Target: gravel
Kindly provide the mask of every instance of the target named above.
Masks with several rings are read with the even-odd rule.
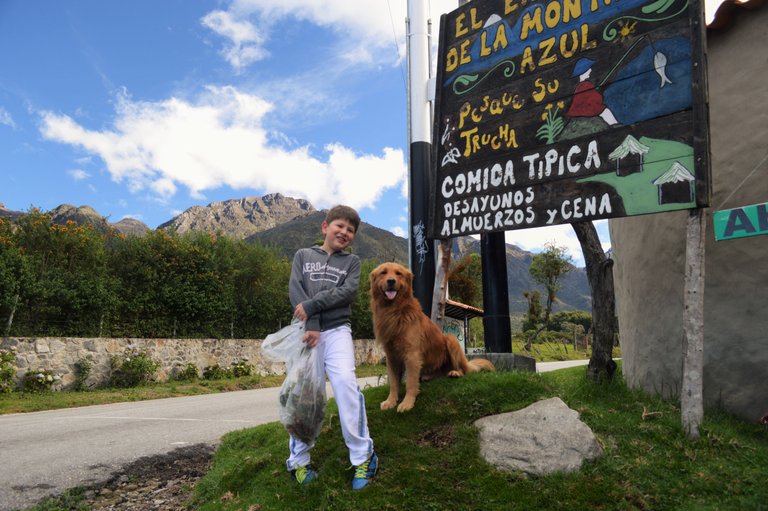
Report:
[[[189,501],[193,494],[196,483],[209,470],[215,447],[206,443],[183,447],[162,455],[143,457],[112,474],[105,482],[87,488],[84,493],[85,501],[92,511],[174,511],[190,509]]]

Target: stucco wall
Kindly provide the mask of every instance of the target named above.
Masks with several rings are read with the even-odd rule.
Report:
[[[768,412],[768,235],[725,241],[715,241],[711,213],[715,211],[768,201],[768,118],[768,8],[764,7],[750,12],[742,12],[728,29],[708,34],[708,54],[713,195],[711,206],[706,212],[704,390],[705,406],[718,406],[752,422]],[[629,385],[675,397],[679,396],[682,371],[682,310],[687,211],[618,219],[609,221],[612,245],[624,374]],[[743,180],[743,185],[729,198]]]
[[[164,381],[173,376],[188,363],[196,364],[201,373],[205,367],[216,365],[226,368],[245,358],[254,366],[254,374],[284,374],[285,364],[269,362],[262,357],[261,350],[262,340],[246,339],[139,339],[117,338],[113,339],[97,338],[1,338],[0,349],[15,352],[18,383],[28,370],[48,369],[61,376],[61,386],[66,388],[75,381],[75,363],[89,355],[93,358],[94,364],[89,384],[97,385],[106,383],[111,372],[110,357],[122,354],[127,348],[147,350],[151,358],[159,362],[161,367],[155,375],[156,379]],[[356,364],[377,364],[383,359],[383,352],[374,340],[354,340]]]

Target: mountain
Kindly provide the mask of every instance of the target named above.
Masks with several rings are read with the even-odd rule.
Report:
[[[3,203],[0,203],[0,218],[9,218],[12,220],[14,220],[25,213],[21,212],[7,209]]]
[[[514,314],[526,313],[528,304],[522,293],[538,288],[544,297],[544,289],[534,281],[529,272],[529,268],[534,254],[524,250],[512,244],[506,244],[506,265],[510,312]],[[570,271],[563,277],[561,290],[557,293],[557,302],[554,307],[554,311],[575,309],[587,311],[591,311],[591,292],[585,269],[572,266]],[[460,237],[453,240],[452,251],[452,256],[455,261],[471,253],[481,254],[480,241],[471,237]]]
[[[124,235],[142,236],[151,230],[147,225],[140,221],[132,218],[123,218],[123,219],[111,225]]]
[[[167,230],[181,234],[191,231],[221,232],[237,238],[243,239],[265,230],[270,229],[294,219],[317,211],[307,200],[286,197],[278,193],[266,195],[262,197],[249,197],[212,203],[207,206],[193,206],[174,218],[158,226],[158,230]]]
[[[252,242],[257,241],[263,245],[276,247],[280,253],[290,258],[300,248],[312,246],[318,242],[322,243],[321,225],[325,217],[326,211],[315,211],[305,216],[298,217],[269,229],[247,237],[245,241]],[[407,265],[408,255],[408,241],[390,232],[367,223],[362,222],[352,245],[352,251],[362,259],[375,259],[379,261],[395,261]]]
[[[143,235],[150,230],[148,226],[142,222],[131,218],[125,218],[116,223],[111,223],[104,217],[91,207],[86,205],[77,207],[67,204],[63,204],[47,212],[51,217],[51,221],[56,224],[66,224],[69,220],[79,224],[89,224],[99,231],[105,233],[113,229],[123,234],[130,235]]]
[[[97,212],[91,206],[80,206],[78,207],[67,204],[62,204],[46,213],[50,215],[52,223],[59,224],[65,224],[70,221],[80,224],[91,224],[97,231],[106,232],[110,229],[110,225],[106,219]]]

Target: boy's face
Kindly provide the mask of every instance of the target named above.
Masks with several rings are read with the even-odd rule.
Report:
[[[322,231],[325,237],[325,240],[322,248],[327,252],[331,253],[343,250],[351,244],[356,234],[354,226],[348,221],[342,218],[333,220],[329,223],[324,221],[322,225]]]

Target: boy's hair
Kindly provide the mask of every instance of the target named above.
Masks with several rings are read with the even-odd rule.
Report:
[[[356,233],[359,229],[359,226],[361,222],[359,215],[356,210],[348,206],[342,205],[336,205],[329,210],[324,221],[329,224],[335,220],[340,219],[348,221],[354,228]]]

